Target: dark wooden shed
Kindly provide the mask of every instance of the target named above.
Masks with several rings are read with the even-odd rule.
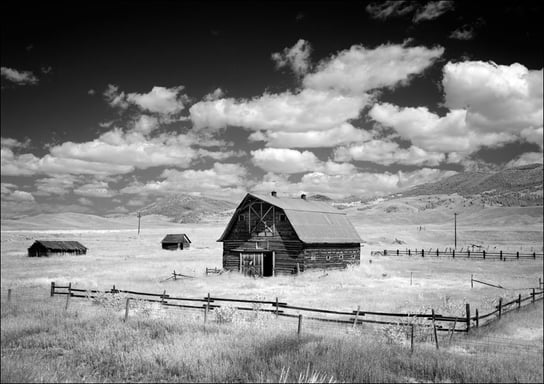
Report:
[[[48,256],[54,254],[75,254],[77,255],[86,254],[87,248],[77,241],[58,241],[36,240],[28,249],[28,256],[33,257]]]
[[[191,243],[190,239],[188,238],[186,234],[167,234],[162,241],[162,249],[174,250],[181,249],[181,250],[189,248]]]
[[[307,200],[305,194],[299,199],[277,197],[274,191],[270,196],[252,193],[248,193],[239,205],[221,237],[218,241],[223,242],[223,268],[229,270],[245,271],[251,269],[261,276],[272,276],[276,274],[289,274],[312,269],[323,269],[344,268],[350,264],[360,264],[360,244],[362,240],[345,214],[324,202]]]

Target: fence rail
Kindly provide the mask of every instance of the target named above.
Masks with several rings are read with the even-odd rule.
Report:
[[[540,260],[544,259],[544,254],[534,252],[530,253],[510,252],[505,252],[501,251],[495,252],[489,252],[484,250],[478,251],[472,251],[468,250],[462,251],[455,250],[423,249],[403,249],[383,249],[385,250],[371,251],[371,256],[410,256],[433,257],[469,258],[471,259],[494,260],[500,260],[504,261],[509,260],[532,259],[534,260],[538,259]]]
[[[359,306],[356,310],[346,311],[306,307],[290,305],[277,299],[273,301],[213,297],[209,294],[202,298],[190,298],[169,296],[166,292],[160,293],[150,293],[116,289],[114,284],[112,289],[102,291],[74,288],[70,285],[59,286],[51,282],[51,296],[58,295],[67,295],[66,308],[71,297],[78,298],[95,298],[102,294],[116,294],[123,293],[128,294],[125,319],[128,318],[130,298],[150,302],[155,302],[167,307],[172,307],[204,310],[206,319],[208,312],[221,308],[219,302],[238,303],[233,307],[242,311],[260,311],[274,314],[279,317],[299,318],[299,324],[302,320],[301,312],[305,313],[310,312],[312,316],[304,316],[305,319],[328,323],[359,325],[367,323],[372,324],[404,326],[413,326],[416,319],[427,320],[431,324],[435,331],[446,332],[467,332],[474,327],[478,327],[501,318],[506,313],[521,308],[523,303],[529,301],[533,303],[544,298],[544,290],[540,288],[531,288],[529,295],[524,297],[520,293],[517,298],[506,303],[502,303],[502,298],[499,299],[499,303],[494,310],[486,314],[479,314],[476,308],[475,315],[471,315],[470,305],[466,304],[466,316],[454,316],[431,313],[393,313],[361,310]],[[314,316],[320,314],[328,316],[335,315],[335,317]],[[250,307],[242,305],[254,304]],[[267,304],[271,308],[264,308]],[[202,305],[191,304],[196,302]]]

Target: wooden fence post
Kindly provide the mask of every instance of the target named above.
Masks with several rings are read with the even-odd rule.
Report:
[[[471,274],[471,288],[473,288],[473,274]]]
[[[70,297],[71,295],[71,281],[68,286],[68,292],[65,305],[65,312],[68,309]]]
[[[466,331],[469,332],[470,328],[470,304],[468,303],[466,303]]]
[[[531,292],[532,298],[532,303],[536,302],[535,301],[535,288],[532,288],[532,294]]]
[[[521,306],[521,294],[519,294],[518,299],[517,303],[518,301],[518,310]]]
[[[516,254],[516,258],[519,259],[519,251],[517,251]]]
[[[50,296],[53,297],[55,293],[55,282],[51,282],[51,289]]]
[[[452,257],[455,258],[455,248],[452,252]]]
[[[453,325],[451,329],[449,340],[449,344],[451,344],[452,338],[455,331],[457,320],[457,318],[456,318]]]
[[[127,298],[126,301],[125,315],[124,320],[126,322],[128,318],[129,312],[129,306],[130,298]]]
[[[111,292],[113,294],[117,293],[116,292],[115,284],[114,284],[112,289]]]
[[[424,249],[422,249],[421,252],[421,256],[424,257]]]
[[[475,311],[475,318],[476,316],[475,322],[475,326],[478,327],[479,327],[479,313],[477,308]]]
[[[433,308],[432,311],[432,317],[433,329],[435,341],[437,351],[439,349],[439,345],[437,335],[437,333],[435,321],[435,312]]]
[[[536,252],[533,252],[533,259],[536,259]]]
[[[357,323],[358,318],[360,310],[360,306],[358,306],[357,309],[355,318],[353,324],[352,328],[356,328],[355,327]]]
[[[503,297],[499,298],[498,311],[498,315],[499,319],[501,318],[502,314],[502,298]]]
[[[174,269],[173,274],[174,280],[177,280],[177,278],[175,270]],[[207,274],[207,267],[206,269],[206,276]]]
[[[399,249],[396,250],[396,255],[399,256]]]
[[[275,313],[275,317],[278,318],[278,306],[279,308],[278,303],[278,297],[276,297],[276,306]]]
[[[501,262],[503,258],[503,252],[504,251],[500,250],[500,258]]]
[[[206,322],[207,315],[209,311],[210,303],[210,293],[208,292],[206,305],[205,308],[205,313],[204,322]]]
[[[414,346],[414,324],[411,324],[411,332],[410,345],[411,351],[413,354]]]
[[[8,291],[7,302],[10,303],[11,301],[11,297],[12,289],[8,289]]]
[[[482,251],[483,257],[484,261],[486,257],[486,251],[484,250]]]
[[[302,329],[302,321],[303,315],[301,314],[299,314],[298,321],[298,327],[297,334],[300,336]]]
[[[437,247],[436,252],[436,256],[439,257],[439,251]]]
[[[412,250],[408,249],[408,255],[411,256],[411,251]]]
[[[470,258],[470,251],[467,247],[467,257]]]
[[[164,290],[162,295],[161,296],[161,304],[164,304],[165,300],[166,292],[166,290]]]

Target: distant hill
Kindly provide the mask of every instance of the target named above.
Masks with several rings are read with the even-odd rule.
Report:
[[[320,201],[325,202],[331,202],[334,200],[329,197],[325,195],[319,194],[316,194],[308,196],[308,200]]]
[[[543,175],[543,164],[532,164],[503,170],[496,172],[467,172],[454,175],[436,182],[419,185],[402,193],[402,196],[412,196],[456,193],[464,197],[473,197],[477,196],[485,203],[491,205],[513,206],[542,205]]]
[[[140,210],[142,215],[162,215],[172,218],[175,222],[184,223],[196,223],[202,221],[211,216],[230,216],[237,204],[227,201],[214,199],[201,196],[195,196],[183,194],[178,194],[164,197]]]

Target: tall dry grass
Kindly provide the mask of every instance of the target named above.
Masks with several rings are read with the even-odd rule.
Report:
[[[305,327],[301,336],[296,335],[296,323],[279,321],[258,311],[242,314],[223,313],[222,322],[212,313],[208,318],[208,323],[204,324],[201,313],[185,311],[173,311],[158,317],[144,311],[134,311],[126,323],[122,321],[124,315],[115,306],[71,304],[68,311],[64,311],[64,298],[48,298],[37,300],[27,299],[9,303],[3,302],[1,316],[2,382],[227,382],[508,382],[543,382],[542,356],[528,353],[507,354],[496,351],[467,353],[445,348],[439,351],[425,345],[418,345],[414,353],[399,344],[384,342],[370,333],[349,331],[333,332]]]

